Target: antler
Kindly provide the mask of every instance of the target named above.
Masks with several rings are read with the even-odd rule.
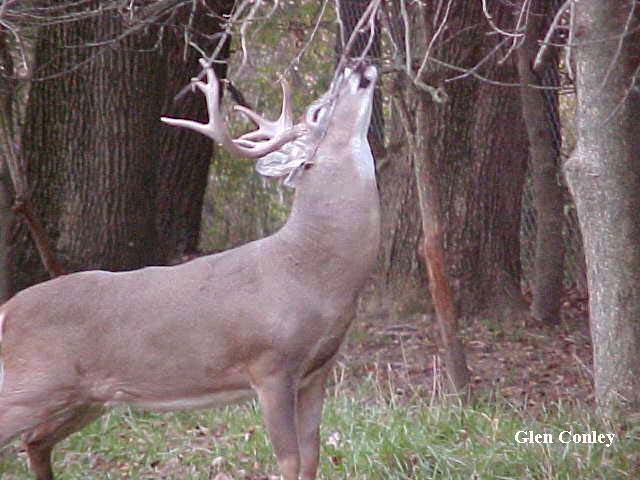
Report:
[[[258,125],[258,130],[243,135],[237,139],[233,139],[230,135],[220,110],[220,85],[211,65],[202,58],[200,62],[206,73],[207,83],[196,80],[191,83],[205,95],[209,119],[208,124],[181,119],[162,117],[162,121],[170,125],[191,129],[211,138],[230,153],[249,158],[259,158],[277,150],[303,133],[303,127],[299,125],[293,126],[290,100],[290,92],[287,84],[283,82],[283,102],[282,113],[277,121],[269,121],[246,107],[236,106],[235,109],[246,116]]]
[[[279,118],[275,121],[271,121],[266,119],[252,110],[240,105],[234,106],[234,110],[243,114],[258,126],[258,130],[245,134],[238,138],[238,141],[259,141],[276,137],[279,132],[283,132],[293,128],[292,112],[291,105],[291,94],[288,83],[283,79],[281,82],[283,93],[282,110]]]

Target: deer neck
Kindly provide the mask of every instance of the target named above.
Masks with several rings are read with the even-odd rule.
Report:
[[[352,142],[347,147],[351,155],[344,155],[345,149],[339,149],[340,155],[333,155],[319,151],[315,162],[309,171],[304,171],[298,184],[290,216],[287,223],[280,232],[280,237],[286,242],[289,254],[302,264],[309,265],[314,272],[328,278],[344,278],[346,282],[361,283],[371,272],[374,267],[379,247],[380,229],[379,201],[371,153],[366,140],[364,143]]]

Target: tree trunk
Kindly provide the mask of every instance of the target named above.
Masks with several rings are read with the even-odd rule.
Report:
[[[159,237],[160,257],[164,263],[171,263],[181,256],[197,251],[199,240],[204,195],[207,184],[209,167],[214,149],[212,140],[187,129],[180,129],[162,124],[160,128],[160,153],[158,159],[158,209],[156,223]],[[198,92],[188,94],[176,103],[174,96],[186,85],[190,78],[195,77],[201,70],[199,63],[200,54],[193,48],[185,49],[182,32],[167,32],[164,44],[168,82],[162,110],[163,115],[189,118],[203,122],[208,121],[203,96]],[[208,7],[215,10],[221,17],[214,18],[201,12],[204,7],[198,2],[192,26],[195,43],[206,52],[211,53],[219,41],[213,35],[221,30],[220,21],[230,12],[234,2],[227,0]],[[218,78],[226,77],[226,64],[214,64]],[[217,59],[224,60],[229,56],[230,36]],[[187,19],[177,18],[179,23],[186,23]]]
[[[549,324],[559,323],[564,275],[564,243],[562,231],[564,219],[564,202],[563,189],[558,181],[558,170],[561,147],[561,139],[559,124],[557,92],[550,90],[543,90],[525,87],[521,89],[522,108],[529,141],[530,160],[536,222],[535,249],[533,264],[534,273],[532,311],[534,318]],[[521,83],[531,85],[543,85],[543,77],[557,78],[557,55],[550,57],[541,74],[534,73],[532,65],[540,46],[538,42],[543,39],[549,25],[548,19],[553,17],[555,10],[549,2],[535,2],[528,20],[525,40],[517,52],[518,68]]]
[[[590,319],[594,353],[594,374],[597,406],[602,414],[608,415],[619,409],[636,412],[640,407],[640,233],[640,134],[638,122],[640,115],[640,94],[637,87],[637,75],[640,65],[640,36],[637,32],[640,21],[635,3],[610,0],[582,0],[576,4],[575,35],[575,49],[577,92],[577,145],[571,158],[565,165],[566,176],[575,201],[584,241],[589,292]]]
[[[162,56],[151,48],[156,39],[150,34],[126,37],[113,48],[92,49],[78,46],[97,39],[110,38],[122,31],[122,20],[116,16],[102,15],[97,18],[48,27],[42,31],[36,47],[37,76],[45,76],[70,70],[63,76],[33,83],[28,102],[22,149],[27,165],[27,175],[37,216],[42,220],[66,271],[97,268],[120,270],[136,268],[157,262],[158,244],[154,221],[156,208],[155,166],[160,152],[157,132],[160,128],[161,98],[165,72]],[[32,243],[23,228],[15,250],[14,274],[17,290],[46,278]],[[97,55],[92,61],[87,61],[91,55]]]
[[[436,172],[441,204],[443,236],[448,270],[459,311],[463,314],[476,314],[487,308],[492,316],[504,317],[519,316],[527,309],[519,289],[520,271],[519,244],[520,210],[525,168],[528,153],[526,134],[522,120],[519,97],[517,90],[489,84],[468,76],[460,80],[444,83],[445,79],[458,73],[437,62],[472,68],[494,48],[487,33],[488,26],[480,2],[465,2],[453,1],[445,35],[436,40],[429,55],[432,59],[421,80],[430,85],[444,87],[450,99],[444,105],[427,100],[427,120],[423,132],[424,157],[429,164],[429,171]],[[385,256],[408,257],[384,273],[391,283],[419,285],[424,271],[414,267],[418,262],[415,228],[402,226],[409,219],[418,217],[415,181],[405,175],[413,173],[411,168],[385,166],[380,178],[384,219],[395,223],[397,227],[386,225],[383,233]],[[410,18],[413,23],[414,71],[420,66],[422,50],[429,43],[438,25],[433,18],[436,6],[408,4]],[[493,59],[482,66],[480,73],[495,80],[517,82],[517,74],[512,60],[500,65]],[[402,96],[409,110],[415,110],[416,100],[411,88],[398,84],[391,94]],[[493,13],[495,21],[501,22],[511,11],[499,5]],[[390,4],[389,18],[400,19],[398,2]],[[392,161],[411,164],[410,156],[394,156]],[[404,31],[396,27],[397,45],[403,45]],[[388,192],[393,184],[403,186],[402,194]],[[414,247],[398,253],[398,245]],[[390,178],[394,172],[403,175],[402,179]],[[392,142],[388,150],[394,151]]]

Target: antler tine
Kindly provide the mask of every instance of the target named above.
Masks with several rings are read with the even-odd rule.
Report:
[[[293,119],[291,104],[291,94],[289,84],[282,78],[281,83],[283,93],[282,110],[278,120],[272,121],[266,119],[252,110],[240,105],[234,106],[234,110],[243,114],[258,126],[258,130],[243,135],[237,140],[256,141],[266,138],[275,137],[279,133],[287,130],[293,127]]]
[[[283,113],[277,122],[269,122],[248,109],[242,112],[253,120],[259,118],[261,123],[256,122],[259,127],[260,136],[259,141],[247,141],[252,139],[244,137],[234,140],[229,133],[220,109],[220,85],[212,67],[206,60],[201,58],[200,62],[206,73],[207,83],[195,79],[192,84],[205,95],[209,119],[208,123],[201,123],[190,120],[162,117],[162,121],[170,125],[191,129],[212,139],[230,153],[249,158],[260,158],[278,149],[283,145],[295,139],[301,132],[300,128],[292,126],[291,116]],[[266,123],[272,123],[285,128],[271,128],[260,132],[260,127]],[[286,107],[290,112],[289,100],[286,100]]]

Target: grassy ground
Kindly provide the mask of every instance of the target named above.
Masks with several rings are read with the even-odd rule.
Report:
[[[395,396],[394,389],[368,378],[355,392],[333,386],[326,405],[323,426],[321,479],[596,479],[640,478],[640,427],[623,429],[600,424],[587,413],[588,409],[554,404],[551,408],[538,410],[534,416],[500,399],[487,402],[479,400],[474,406],[446,405],[424,395],[408,399]],[[272,479],[277,471],[256,404],[247,404],[213,411],[160,415],[122,410],[113,412],[69,439],[58,447],[55,460],[60,479],[212,479],[221,471],[236,479]],[[24,453],[15,454],[19,447],[15,444],[5,452],[0,464],[1,480],[28,479]],[[558,443],[558,434],[565,429],[584,434],[593,430],[617,435],[612,446]],[[513,437],[519,429],[552,434],[555,443],[544,445],[518,444]]]
[[[604,479],[640,479],[640,423],[601,425],[590,413],[593,407],[590,343],[584,309],[572,308],[560,326],[520,325],[505,326],[482,320],[466,325],[465,337],[476,402],[466,407],[445,402],[439,391],[441,373],[434,320],[427,315],[408,315],[401,318],[369,316],[358,320],[329,390],[323,422],[320,479],[394,480],[405,479]],[[277,469],[256,404],[246,404],[218,410],[161,415],[124,410],[113,411],[57,447],[54,460],[59,479],[213,479],[222,472],[235,480],[276,480]],[[17,441],[0,453],[0,480],[28,479],[25,456]],[[557,435],[566,430],[578,433],[596,432],[617,434],[612,446],[560,443]],[[513,436],[520,430],[552,434],[554,444],[518,444]]]

